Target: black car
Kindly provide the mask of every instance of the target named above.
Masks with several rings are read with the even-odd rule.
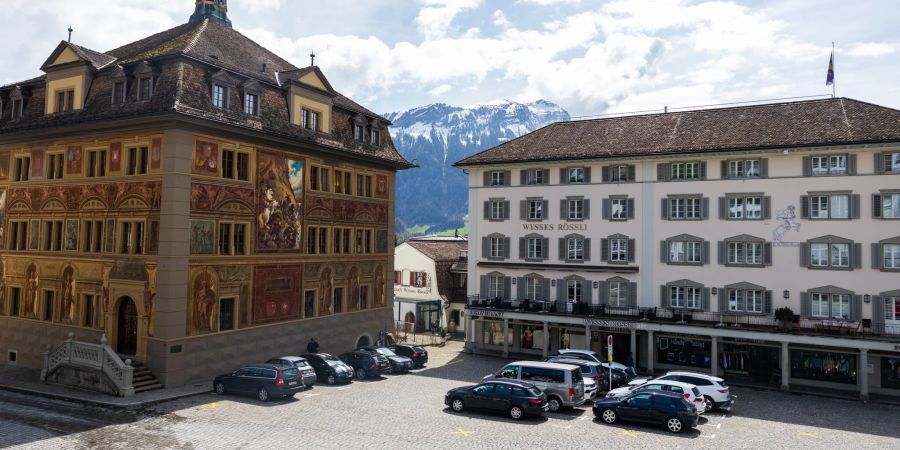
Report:
[[[423,347],[404,344],[396,344],[388,347],[391,350],[398,355],[407,357],[413,360],[414,367],[424,367],[428,360],[428,352]]]
[[[664,425],[669,432],[678,433],[696,426],[699,419],[699,415],[696,409],[681,395],[665,391],[641,391],[629,395],[621,399],[615,399],[609,398],[597,401],[593,406],[593,413],[595,417],[610,425],[620,419]]]
[[[480,384],[452,389],[445,396],[444,402],[453,412],[460,412],[466,409],[481,410],[504,413],[509,415],[512,419],[519,420],[528,415],[539,416],[548,409],[547,396],[531,383],[511,380],[502,381],[488,381]]]
[[[234,372],[216,377],[213,384],[215,392],[220,395],[231,393],[255,395],[259,400],[265,402],[274,397],[291,397],[296,393],[304,389],[299,370],[295,367],[271,364],[258,364],[244,367]]]
[[[300,371],[303,384],[307,387],[311,387],[317,382],[317,375],[313,368],[305,358],[296,356],[283,356],[283,357],[271,359],[265,362],[268,364],[273,364],[296,367]]]
[[[413,368],[413,363],[412,359],[407,357],[398,355],[388,348],[382,347],[365,346],[357,348],[356,351],[360,351],[383,356],[388,359],[392,373],[406,373]]]
[[[324,381],[330,385],[341,383],[350,382],[354,375],[354,369],[335,356],[325,353],[307,353],[302,355],[312,367],[316,374],[317,380]]]
[[[358,379],[363,379],[371,377],[376,377],[391,372],[391,367],[387,358],[379,354],[375,354],[364,351],[350,351],[343,354],[339,355],[339,359],[353,368]]]

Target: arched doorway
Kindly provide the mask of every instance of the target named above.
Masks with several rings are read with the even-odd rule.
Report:
[[[372,345],[371,340],[368,335],[363,335],[358,338],[356,345],[356,348],[364,347]]]
[[[122,297],[120,301],[118,309],[117,322],[118,326],[117,331],[117,353],[127,355],[136,355],[138,331],[137,333],[138,323],[138,316],[136,306],[133,300],[129,297]]]

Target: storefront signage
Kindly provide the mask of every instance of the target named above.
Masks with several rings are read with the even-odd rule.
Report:
[[[395,286],[395,293],[400,294],[406,294],[429,295],[433,292],[431,287],[424,287],[420,288],[409,286]]]
[[[469,312],[470,316],[477,317],[481,317],[501,319],[504,317],[504,312],[500,311],[490,310],[475,309],[471,309]]]
[[[623,321],[614,321],[598,319],[583,319],[584,324],[588,326],[595,326],[607,328],[631,329],[635,328],[635,324],[631,322]]]
[[[559,223],[555,224],[551,223],[544,224],[544,223],[527,223],[523,225],[523,229],[527,231],[588,231],[588,223]]]

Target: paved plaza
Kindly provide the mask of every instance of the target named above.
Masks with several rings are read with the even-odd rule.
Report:
[[[504,364],[502,359],[462,354],[458,342],[443,348],[430,348],[431,360],[428,367],[406,375],[398,375],[336,387],[318,386],[287,401],[263,404],[249,398],[205,394],[159,404],[135,411],[112,410],[0,391],[0,448],[108,449],[303,448],[329,449],[572,448],[598,447],[613,448],[900,448],[900,407],[734,387],[738,402],[731,413],[706,414],[697,429],[681,435],[672,435],[659,428],[633,424],[606,425],[594,421],[589,406],[517,423],[504,417],[469,412],[455,415],[443,406],[443,395],[448,389],[473,382]]]

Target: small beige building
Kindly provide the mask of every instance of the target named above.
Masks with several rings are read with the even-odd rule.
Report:
[[[458,236],[452,237],[431,236],[412,238],[396,247],[394,255],[394,306],[395,320],[410,331],[421,332],[439,332],[442,328],[452,332],[463,331],[464,324],[463,317],[466,297],[467,269],[467,238]]]

